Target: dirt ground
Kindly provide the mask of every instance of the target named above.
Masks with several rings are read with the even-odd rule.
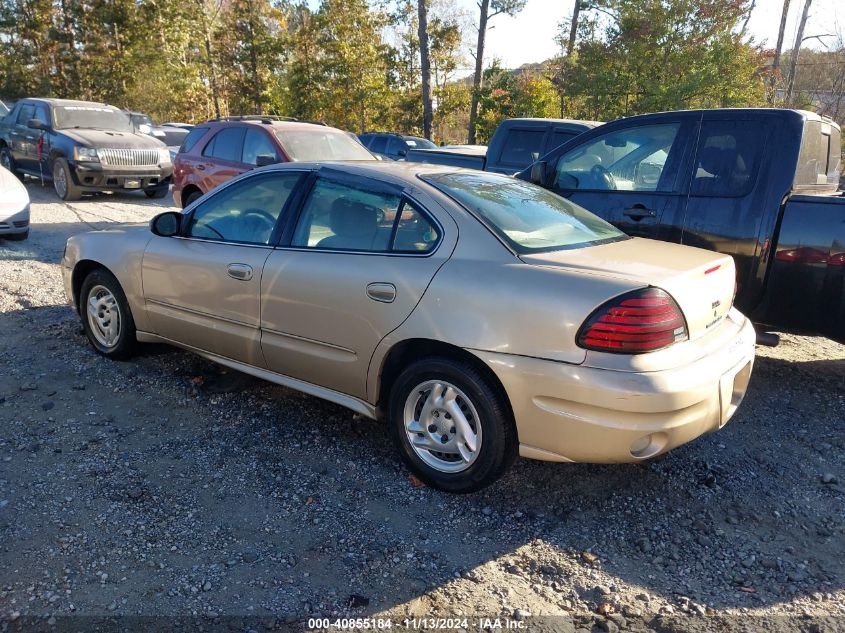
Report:
[[[651,464],[610,466],[550,464],[520,460],[499,483],[473,496],[452,496],[415,485],[395,454],[382,424],[356,418],[345,409],[222,369],[187,353],[153,345],[129,362],[111,362],[93,353],[64,297],[58,263],[69,234],[146,220],[172,203],[134,194],[102,195],[67,204],[31,180],[33,225],[28,242],[0,242],[0,630],[69,630],[120,616],[139,631],[171,626],[174,617],[195,618],[224,630],[363,628],[498,630],[495,626],[554,631],[844,630],[845,614],[845,347],[820,338],[785,336],[778,348],[760,348],[748,396],[735,418],[721,432],[705,436]],[[415,619],[434,616],[454,619],[440,622]]]

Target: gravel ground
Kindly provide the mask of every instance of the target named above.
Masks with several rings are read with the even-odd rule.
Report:
[[[92,351],[64,297],[58,264],[67,235],[147,219],[170,204],[134,194],[104,195],[68,204],[59,202],[50,189],[29,181],[33,218],[31,239],[0,244],[0,630],[73,622],[62,616],[204,616],[233,630],[307,627],[308,617],[391,617],[395,628],[405,617],[457,616],[456,628],[496,629],[477,617],[501,617],[530,630],[719,630],[756,625],[765,630],[841,630],[845,617],[845,347],[820,338],[785,336],[777,349],[760,348],[747,399],[731,424],[650,464],[609,466],[550,464],[520,460],[498,484],[472,496],[451,496],[417,485],[395,455],[384,427],[333,405],[220,368],[181,351],[151,345],[129,363],[104,360]]]

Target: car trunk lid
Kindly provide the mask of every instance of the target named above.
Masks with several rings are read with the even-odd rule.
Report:
[[[639,238],[633,238],[617,242],[581,248],[547,252],[520,256],[523,261],[531,265],[566,268],[592,274],[629,280],[639,284],[661,288],[670,294],[678,304],[686,319],[689,336],[691,340],[706,334],[721,322],[732,306],[735,284],[735,268],[731,257],[701,249]]]

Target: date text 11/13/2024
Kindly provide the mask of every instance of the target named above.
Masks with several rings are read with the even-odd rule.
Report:
[[[446,631],[469,630],[523,630],[527,628],[525,621],[508,618],[495,617],[483,618],[439,618],[433,617],[411,618],[404,618],[395,622],[390,618],[315,618],[309,619],[307,625],[309,630],[390,630],[394,629],[407,631],[416,630]]]

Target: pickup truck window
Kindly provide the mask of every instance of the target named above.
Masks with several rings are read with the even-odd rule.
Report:
[[[571,150],[560,157],[556,167],[554,186],[560,189],[642,191],[672,192],[677,173],[675,168],[666,169],[668,157],[678,143],[680,123],[670,123],[636,127],[610,132]]]
[[[703,122],[700,134],[690,195],[716,197],[737,197],[746,195],[753,186],[765,142],[765,134],[760,122],[750,121],[740,121],[715,120]]]
[[[536,160],[543,151],[543,141],[546,131],[545,129],[524,129],[512,128],[507,133],[499,159],[499,163],[517,168],[524,168]]]
[[[386,136],[375,136],[372,140],[371,144],[369,145],[369,149],[373,152],[383,154],[386,152],[387,140]]]
[[[34,115],[34,106],[30,104],[23,104],[19,110],[18,115],[16,120],[16,124],[22,126],[26,126],[28,122]]]

